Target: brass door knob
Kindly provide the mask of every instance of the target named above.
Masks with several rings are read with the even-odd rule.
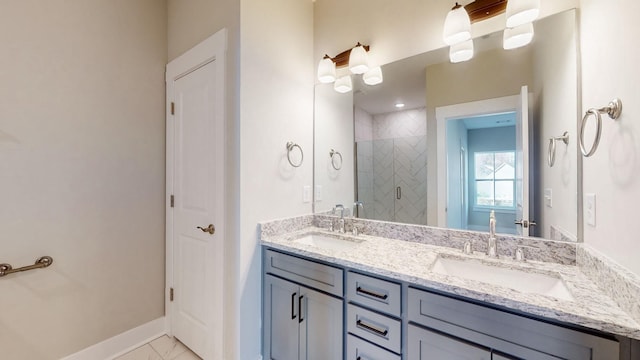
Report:
[[[213,224],[209,224],[208,227],[204,228],[199,226],[197,228],[212,235],[215,233],[215,226]]]

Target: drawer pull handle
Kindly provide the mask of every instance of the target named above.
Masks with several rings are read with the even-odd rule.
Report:
[[[304,296],[302,294],[298,299],[299,318],[299,323],[301,323],[304,321],[303,316],[302,304],[302,300]]]
[[[292,320],[296,318],[295,307],[295,298],[297,294],[297,293],[294,292],[291,297],[291,318]]]
[[[360,293],[373,297],[383,300],[385,300],[388,298],[388,294],[381,294],[364,289],[361,287],[357,287],[356,292],[359,293]]]
[[[367,324],[361,321],[362,320],[357,320],[356,322],[356,326],[362,329],[383,337],[386,337],[388,333],[388,330],[382,330],[372,325]]]

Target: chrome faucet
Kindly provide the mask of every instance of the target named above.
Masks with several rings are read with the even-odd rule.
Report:
[[[492,210],[490,214],[489,227],[489,233],[488,246],[487,255],[490,257],[496,258],[498,257],[497,250],[497,244],[495,234],[496,223],[495,214],[494,210]]]
[[[339,211],[340,209],[340,219],[338,219],[338,227],[337,231],[341,233],[345,233],[345,222],[344,215],[345,209],[343,205],[341,204],[337,204],[333,210],[334,215],[338,209]]]
[[[363,214],[364,216],[364,203],[361,201],[357,201],[355,202],[354,203],[353,216],[356,218],[360,218]],[[361,212],[362,210],[362,214]]]

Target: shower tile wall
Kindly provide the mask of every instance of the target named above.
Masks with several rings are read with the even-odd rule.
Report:
[[[358,198],[365,203],[365,216],[371,219],[387,221],[395,221],[418,224],[426,224],[427,193],[426,188],[427,174],[426,109],[421,108],[387,114],[377,115],[372,117],[360,109],[356,109],[356,130],[358,173]],[[401,189],[401,199],[396,198],[398,185]]]

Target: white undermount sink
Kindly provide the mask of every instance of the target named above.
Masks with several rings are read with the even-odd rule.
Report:
[[[431,270],[436,273],[444,275],[452,276],[509,288],[524,293],[537,294],[549,296],[559,299],[573,301],[573,297],[560,277],[549,274],[534,273],[521,270],[504,267],[487,263],[474,259],[464,259],[439,256],[434,263]]]
[[[363,242],[363,240],[350,239],[340,238],[331,237],[317,234],[310,234],[295,240],[293,242],[297,243],[316,247],[330,250],[345,251],[353,248]]]

